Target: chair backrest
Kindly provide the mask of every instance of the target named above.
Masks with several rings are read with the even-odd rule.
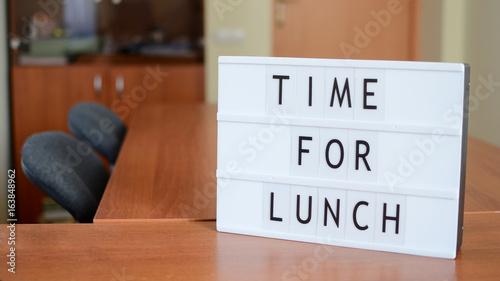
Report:
[[[126,133],[126,126],[120,118],[108,108],[100,104],[92,102],[84,102],[74,105],[71,109],[68,116],[68,125],[71,132],[77,137],[82,140],[88,141],[94,149],[106,158],[110,164],[114,164],[118,155],[123,139]]]
[[[23,143],[21,163],[23,171],[29,180],[69,212],[79,222],[92,222],[109,178],[109,174],[102,161],[87,143],[65,133],[54,131],[33,134]]]

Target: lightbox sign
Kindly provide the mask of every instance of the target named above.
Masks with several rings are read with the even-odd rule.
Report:
[[[360,248],[447,258],[454,258],[461,244],[462,236],[467,128],[466,103],[469,85],[469,67],[463,64],[414,62],[245,57],[219,57],[217,195],[217,227],[218,231]]]

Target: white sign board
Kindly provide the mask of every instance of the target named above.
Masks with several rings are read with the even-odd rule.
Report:
[[[409,62],[248,57],[219,57],[217,195],[217,227],[218,231],[385,251],[448,258],[454,258],[461,244],[467,132],[467,105],[469,82],[469,67],[465,64]]]

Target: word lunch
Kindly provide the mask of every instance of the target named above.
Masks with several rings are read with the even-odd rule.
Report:
[[[469,68],[466,64],[348,60],[248,57],[219,57],[217,199],[217,231],[367,249],[454,259],[461,245],[462,236],[467,127],[467,110],[457,111],[468,97]]]

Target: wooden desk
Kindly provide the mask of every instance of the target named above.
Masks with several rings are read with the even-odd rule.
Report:
[[[161,104],[141,107],[137,109],[120,152],[117,162],[95,217],[94,223],[125,221],[123,220],[202,219],[216,219],[216,180],[215,176],[217,151],[216,134],[216,117],[217,109],[216,105],[196,104]]]
[[[455,260],[432,258],[330,246],[215,232],[215,222],[182,221],[115,224],[31,225],[18,225],[16,235],[16,275],[7,272],[7,264],[3,261],[0,273],[0,280],[198,280],[410,280],[498,280],[500,273],[500,213],[465,214],[464,243]],[[8,231],[4,226],[0,230],[1,253],[6,260]]]
[[[469,136],[468,143],[466,183],[465,206],[465,212],[477,212],[500,211],[500,148],[474,138]]]
[[[166,105],[150,105],[139,108],[135,114],[112,175],[94,220],[95,223],[141,220],[196,219],[215,219],[216,215],[216,136],[217,130],[216,115],[217,109],[215,105],[197,104],[168,104]],[[500,148],[488,144],[470,137],[468,143],[465,207],[465,212],[500,211]]]
[[[8,238],[10,234],[6,227],[0,228],[0,253],[4,258],[4,268],[0,270],[0,280],[247,280],[331,280],[336,279],[375,280],[498,280],[500,272],[500,149],[472,138],[469,141],[463,244],[455,260],[451,260],[405,255],[222,233],[215,231],[215,221],[195,221],[215,218],[216,118],[216,107],[204,105],[147,106],[137,113],[131,125],[113,174],[93,224],[47,225],[16,225],[16,275],[7,272]]]

